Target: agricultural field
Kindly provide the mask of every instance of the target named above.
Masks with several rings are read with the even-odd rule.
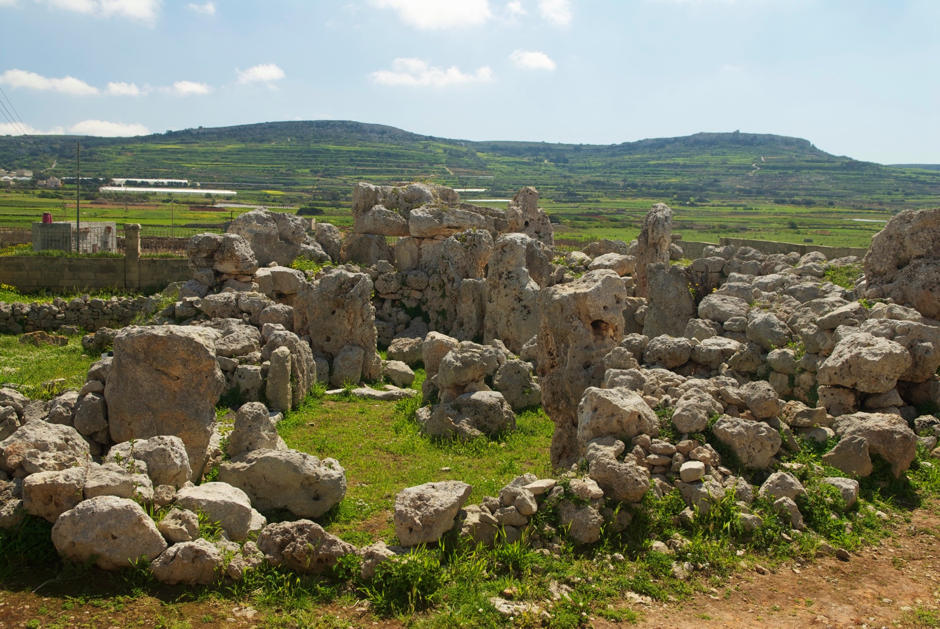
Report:
[[[566,241],[585,242],[605,238],[630,241],[639,231],[643,218],[653,203],[664,201],[674,210],[674,230],[686,240],[717,243],[720,236],[787,242],[799,244],[810,243],[833,246],[865,247],[893,214],[888,210],[835,207],[819,208],[763,202],[753,204],[735,203],[703,203],[651,198],[610,198],[595,202],[561,202],[545,197],[541,204],[555,223],[556,238]],[[82,221],[136,222],[142,224],[144,236],[187,236],[209,229],[221,229],[225,223],[250,208],[211,205],[212,201],[186,203],[178,198],[155,194],[125,202],[116,195],[102,195],[80,201]],[[56,221],[74,221],[76,203],[67,191],[57,193],[58,199],[48,192],[0,190],[0,227],[27,228],[48,211]],[[275,211],[296,213],[300,208],[316,208],[313,218],[345,228],[353,224],[348,203],[312,203],[295,194],[271,194],[277,190],[246,192],[238,197],[238,204],[269,206]],[[506,208],[506,201],[482,201],[481,205]],[[472,204],[475,197],[490,199],[477,193],[461,196]]]

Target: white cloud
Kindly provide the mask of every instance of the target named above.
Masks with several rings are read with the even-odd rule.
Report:
[[[133,123],[122,123],[90,119],[79,122],[69,127],[56,126],[46,130],[37,129],[27,125],[14,125],[7,123],[0,123],[0,135],[60,135],[67,134],[106,137],[122,137],[142,135],[146,135],[151,133],[148,128],[141,124]]]
[[[180,96],[201,95],[205,95],[211,93],[211,88],[207,85],[208,84],[183,80],[185,81],[178,81],[173,84],[171,91]]]
[[[156,18],[162,0],[35,0],[38,2],[42,2],[56,9],[106,17],[117,16],[149,22],[153,22]]]
[[[190,3],[186,6],[189,10],[199,14],[211,16],[215,15],[216,11],[215,2],[209,1],[202,4]]]
[[[270,83],[284,78],[285,74],[283,70],[275,64],[259,64],[245,70],[236,70],[238,75],[238,83],[242,84],[255,83],[259,82],[264,83]]]
[[[107,93],[111,95],[124,96],[140,96],[145,92],[141,88],[134,83],[120,82],[109,82],[107,85]]]
[[[146,135],[150,134],[149,129],[142,124],[134,123],[122,123],[91,119],[79,122],[68,128],[69,134],[105,137],[120,137]]]
[[[506,11],[510,17],[517,17],[522,16],[527,14],[527,12],[522,4],[521,0],[512,0],[506,4]]]
[[[58,78],[45,77],[32,72],[16,69],[12,69],[4,72],[0,77],[0,83],[16,88],[22,88],[43,91],[53,91],[67,94],[84,96],[98,94],[98,89],[76,78],[69,76]]]
[[[571,0],[539,0],[538,8],[542,18],[556,25],[563,26],[570,24],[572,17]]]
[[[396,11],[403,22],[419,29],[428,30],[481,25],[488,21],[492,16],[488,0],[372,0],[372,4],[380,8],[390,8]]]
[[[371,74],[372,80],[376,83],[389,86],[436,87],[491,81],[493,77],[492,69],[487,66],[480,67],[473,74],[464,73],[454,65],[446,69],[429,65],[426,61],[415,58],[396,58],[392,64],[392,70],[384,70],[376,71]]]
[[[552,71],[556,69],[556,64],[546,53],[539,51],[533,51],[515,50],[510,55],[510,60],[519,68],[529,70],[543,70]]]
[[[0,0],[0,7],[5,7],[14,6],[17,4],[17,0]]]

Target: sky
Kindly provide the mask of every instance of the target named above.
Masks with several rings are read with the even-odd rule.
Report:
[[[940,163],[940,0],[194,0],[0,0],[0,134],[63,133],[116,136],[270,121],[339,119],[385,124],[426,135],[473,140],[516,140],[608,144],[651,138],[735,130],[803,137],[827,152],[880,163]]]

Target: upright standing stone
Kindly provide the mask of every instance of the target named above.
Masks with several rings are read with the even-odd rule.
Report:
[[[271,353],[270,362],[265,392],[268,403],[271,408],[278,411],[290,411],[292,397],[291,374],[291,353],[288,347],[280,346]]]
[[[185,445],[194,479],[200,478],[205,463],[215,415],[215,406],[225,386],[225,379],[217,363],[214,345],[219,333],[203,326],[165,326],[127,327],[115,337],[113,362],[104,393],[108,408],[110,436],[114,443],[163,435],[175,435],[180,437]]]
[[[639,297],[649,297],[649,290],[647,270],[647,265],[655,263],[669,264],[670,257],[672,210],[666,204],[658,203],[653,205],[644,220],[643,226],[637,240],[635,279],[635,295]]]
[[[577,408],[583,393],[588,386],[601,386],[605,369],[603,358],[623,337],[624,318],[622,314],[627,294],[622,280],[614,271],[605,269],[589,272],[573,282],[554,286],[543,290],[539,297],[540,324],[538,335],[538,373],[541,379],[543,407],[556,425],[551,447],[551,462],[557,467],[566,467],[577,460],[579,449],[577,437]]]

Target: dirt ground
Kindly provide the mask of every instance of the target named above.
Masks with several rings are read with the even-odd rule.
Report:
[[[789,563],[770,569],[759,567],[738,573],[721,586],[678,603],[656,603],[628,596],[624,603],[642,615],[638,627],[670,628],[772,627],[777,628],[832,627],[940,627],[940,517],[937,505],[913,512],[908,522],[899,525],[895,534],[877,546],[852,554],[848,562],[826,557],[809,563]],[[153,596],[81,599],[41,589],[37,592],[0,590],[0,627],[256,627],[275,620],[259,610],[229,601],[216,599],[195,602],[175,603]],[[307,615],[301,625],[391,627],[398,623],[374,618],[360,605],[343,606],[331,605]],[[617,626],[600,619],[592,619],[595,627]],[[277,626],[296,625],[282,616]]]
[[[643,619],[638,626],[653,628],[773,627],[777,628],[832,627],[940,627],[940,518],[935,507],[912,512],[910,522],[900,525],[895,535],[882,541],[880,545],[853,554],[847,563],[834,558],[823,558],[806,565],[790,563],[763,574],[753,569],[735,575],[723,587],[676,604],[639,605],[634,608],[643,612]]]

